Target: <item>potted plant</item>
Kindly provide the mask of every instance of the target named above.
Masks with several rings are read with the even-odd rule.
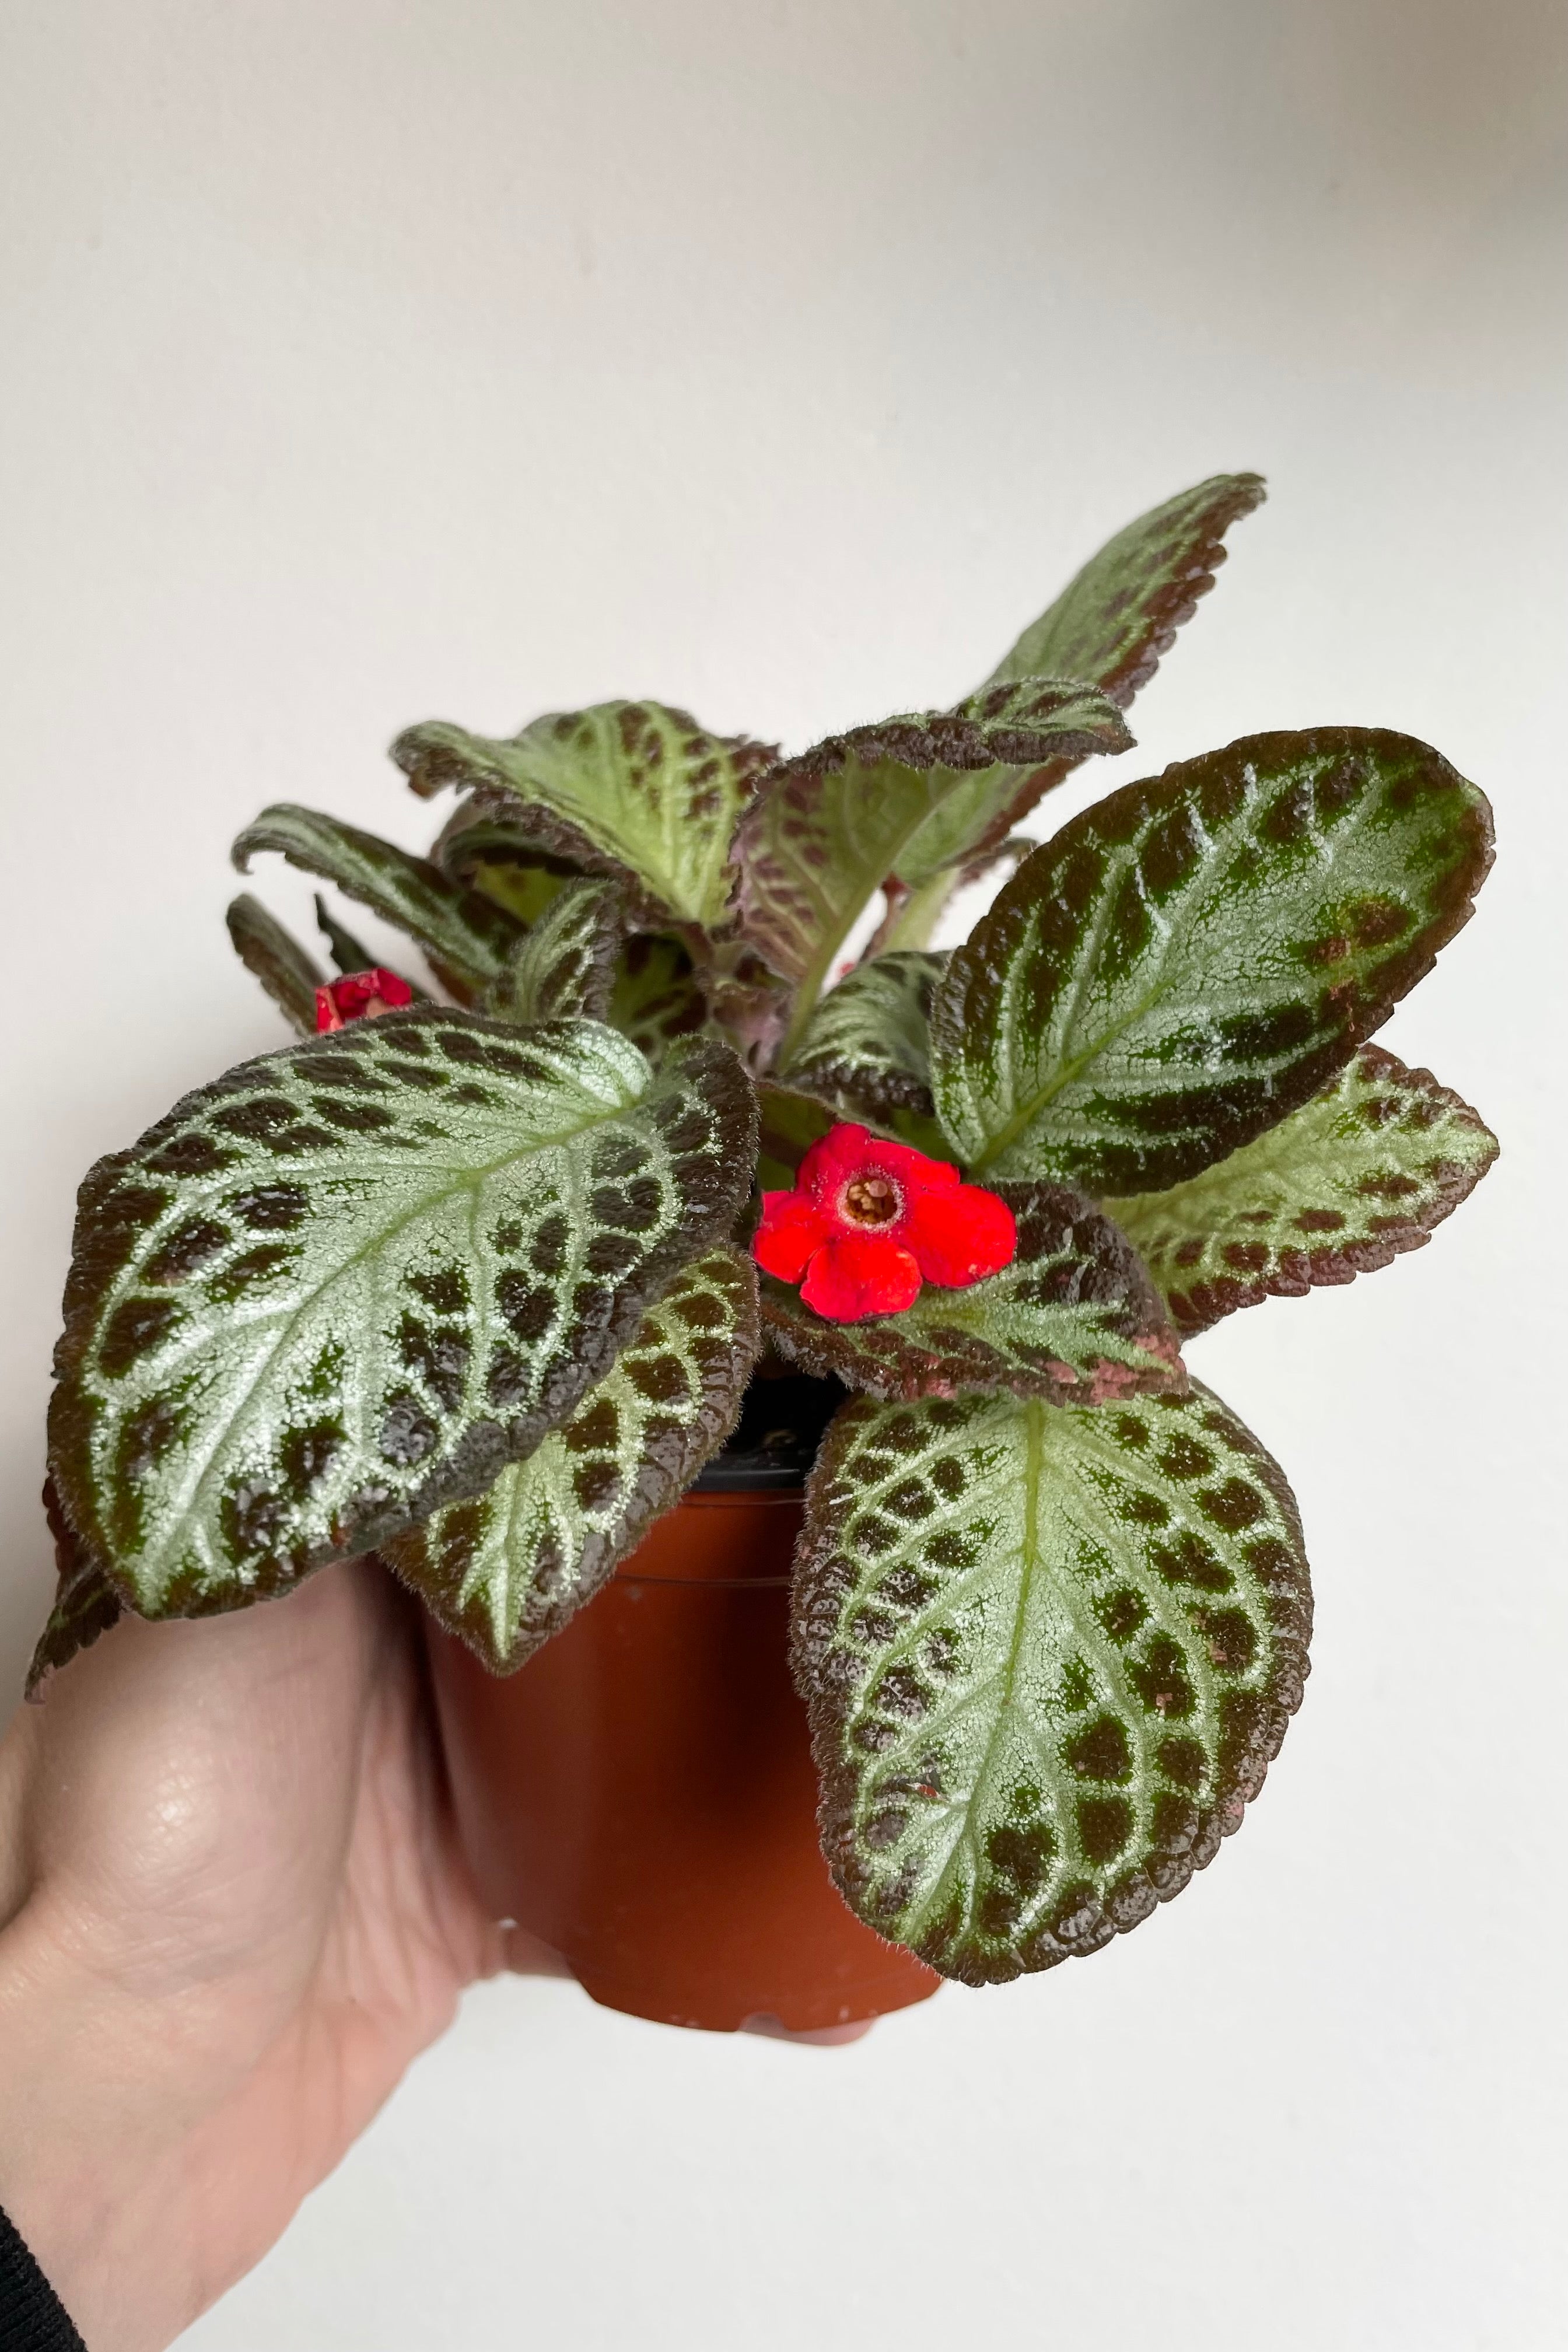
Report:
[[[50,1423],[50,1494],[62,1578],[34,1682],[130,1608],[151,1617],[228,1610],[282,1594],[322,1564],[374,1549],[426,1603],[454,1794],[480,1886],[610,2002],[678,2021],[834,2032],[955,1979],[987,1984],[1093,1951],[1179,1892],[1239,1824],[1301,1696],[1311,1613],[1308,1569],[1290,1488],[1258,1440],[1184,1366],[1181,1343],[1237,1307],[1345,1280],[1423,1243],[1490,1164],[1496,1142],[1456,1096],[1367,1041],[1465,919],[1492,856],[1487,802],[1435,751],[1400,733],[1345,725],[1255,736],[1113,792],[1038,845],[1017,829],[1079,762],[1130,747],[1124,711],[1213,580],[1226,530],[1263,496],[1247,474],[1208,480],[1123,530],[957,707],[857,728],[791,758],[646,701],[542,718],[504,740],[429,723],[393,746],[416,793],[459,796],[426,859],[299,805],[271,806],[238,838],[237,862],[275,850],[409,933],[442,996],[380,965],[318,898],[334,980],[248,895],[229,908],[235,945],[304,1039],[226,1072],[89,1174],[82,1191]],[[931,944],[954,888],[988,875],[1002,886],[964,946]]]

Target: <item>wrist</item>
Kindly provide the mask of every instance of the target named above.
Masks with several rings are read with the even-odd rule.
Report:
[[[203,2292],[187,2206],[189,2115],[183,2110],[174,2051],[157,2047],[150,2020],[132,2014],[120,1991],[94,1979],[49,1918],[46,1901],[26,1902],[0,1934],[0,2201],[92,2352],[161,2352],[211,2298]]]

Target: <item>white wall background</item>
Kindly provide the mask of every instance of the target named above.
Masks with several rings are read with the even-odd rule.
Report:
[[[840,2053],[670,2032],[595,2011],[572,1986],[513,1981],[483,1990],[268,2262],[186,2340],[200,2352],[866,2350],[1015,2341],[1215,2352],[1542,2352],[1568,2339],[1562,2266],[1564,1612],[1561,1528],[1563,745],[1565,16],[1542,0],[6,0],[3,85],[4,1114],[0,1663],[13,1689],[50,1580],[36,1504],[47,1374],[77,1176],[205,1075],[280,1037],[222,934],[229,836],[267,799],[294,796],[422,841],[382,747],[403,722],[437,714],[507,729],[541,708],[647,690],[796,745],[822,729],[963,691],[1103,534],[1210,470],[1260,467],[1276,493],[1135,718],[1138,772],[1265,724],[1383,720],[1433,739],[1496,799],[1501,857],[1478,918],[1386,1035],[1478,1102],[1505,1140],[1503,1161],[1435,1248],[1354,1287],[1243,1317],[1199,1345],[1200,1366],[1283,1456],[1303,1503],[1321,1601],[1310,1697],[1247,1829],[1179,1904],[1084,1967],[979,1996],[954,1990]],[[265,875],[275,905],[301,909],[303,887]]]

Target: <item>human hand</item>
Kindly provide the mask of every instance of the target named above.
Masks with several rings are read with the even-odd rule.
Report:
[[[454,1841],[429,1709],[416,1609],[378,1568],[362,1561],[321,1572],[289,1601],[214,1619],[152,1624],[129,1618],[47,1684],[43,1706],[21,1708],[0,1748],[0,2200],[94,2352],[159,2352],[260,2257],[372,2117],[416,2055],[443,2031],[466,1984],[507,1964],[504,1934],[486,1920]]]

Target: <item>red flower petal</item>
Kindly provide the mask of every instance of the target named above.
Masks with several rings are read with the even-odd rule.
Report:
[[[408,982],[385,967],[375,967],[363,972],[349,975],[316,990],[316,1026],[318,1034],[335,1031],[356,1019],[372,1017],[410,1003],[413,992]]]
[[[992,1275],[1011,1263],[1016,1249],[1016,1221],[1012,1211],[998,1196],[976,1186],[961,1184],[952,1189],[925,1192],[912,1200],[900,1234],[925,1278],[942,1286],[963,1286]]]
[[[828,1238],[829,1223],[813,1202],[795,1192],[766,1192],[763,1196],[763,1214],[752,1243],[752,1256],[764,1270],[787,1283],[799,1283],[814,1255]]]
[[[895,1242],[877,1235],[839,1233],[815,1253],[800,1293],[805,1303],[826,1319],[851,1321],[873,1314],[900,1312],[912,1304],[921,1288],[921,1272],[913,1257]]]

